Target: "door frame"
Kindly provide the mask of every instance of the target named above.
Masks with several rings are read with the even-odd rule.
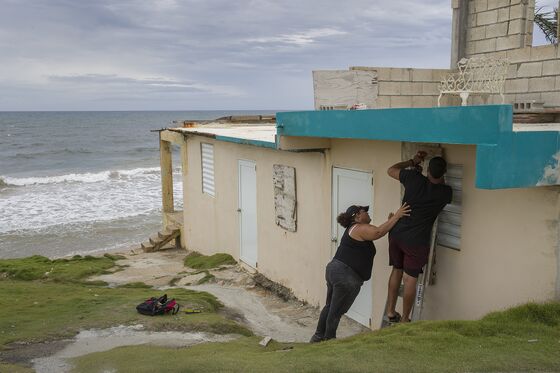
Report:
[[[331,193],[331,209],[332,213],[331,220],[331,259],[335,255],[340,238],[338,235],[338,225],[336,218],[340,211],[337,211],[338,201],[339,196],[337,187],[335,187],[335,182],[338,175],[342,175],[354,176],[358,173],[362,175],[371,185],[371,191],[369,199],[370,213],[371,214],[373,209],[374,191],[374,184],[373,182],[374,172],[370,170],[365,171],[363,170],[354,169],[332,166]],[[373,312],[373,289],[372,278],[363,284],[358,297],[362,294],[362,290],[370,293],[369,315],[362,316],[351,309],[347,312],[347,316],[367,327],[371,327],[372,316]]]
[[[249,258],[243,257],[243,232],[242,189],[243,184],[241,174],[241,166],[253,166],[255,174],[255,217],[258,211],[257,206],[257,194],[256,165],[256,161],[244,159],[238,159],[238,206],[239,236],[239,259],[245,264],[252,268],[256,269],[258,264],[258,240],[257,219],[255,218],[254,233],[255,239],[255,258],[254,262]]]

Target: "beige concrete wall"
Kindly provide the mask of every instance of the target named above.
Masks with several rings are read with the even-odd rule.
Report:
[[[468,8],[466,48],[467,57],[488,53],[522,48],[532,45],[532,37],[534,20],[535,4],[535,0],[469,0],[468,4]]]
[[[313,72],[314,100],[314,104],[315,110],[345,110],[356,104],[364,104],[369,108],[377,108],[377,73],[373,70],[362,71],[358,70],[354,71],[350,70],[319,70]]]
[[[437,283],[427,289],[424,317],[428,319],[475,319],[491,311],[530,301],[545,301],[557,297],[558,243],[559,191],[558,187],[502,190],[484,190],[475,188],[476,146],[443,145],[448,163],[464,165],[463,191],[462,238],[460,251],[439,247],[437,253]],[[386,168],[400,160],[400,143],[369,141],[332,140],[332,157],[333,165],[374,172],[374,214],[372,223],[377,225],[385,221],[387,214],[398,207],[400,195],[399,183],[386,176]],[[375,242],[378,251],[374,262],[373,287],[373,327],[379,325],[385,303],[387,281],[390,271],[388,266],[387,237]]]
[[[560,106],[560,50],[558,44],[554,45],[546,45],[535,47],[529,47],[501,52],[493,53],[487,55],[509,59],[510,64],[505,85],[505,103],[541,102],[546,106]],[[489,103],[501,103],[501,98],[497,95],[491,95]],[[474,104],[478,104],[482,103],[482,97],[476,96],[468,102]]]
[[[350,140],[332,140],[332,166],[363,171],[373,172],[374,186],[373,205],[370,209],[370,215],[372,219],[372,224],[379,225],[386,221],[389,213],[398,209],[400,202],[400,188],[398,182],[388,177],[386,171],[388,167],[401,160],[401,144],[397,142]],[[388,252],[388,243],[387,236],[375,241],[377,252],[374,261],[372,276],[373,305],[372,328],[378,328],[383,314],[387,293],[387,282],[390,272]]]
[[[505,103],[515,103],[540,102],[547,106],[560,106],[560,51],[557,44],[553,44],[532,47],[532,36],[534,24],[535,0],[469,0],[468,5],[469,15],[465,32],[467,33],[466,57],[485,55],[508,59],[510,63],[505,86]],[[485,104],[482,96],[474,96],[469,99],[469,104]],[[491,95],[487,103],[501,103],[501,97],[497,95]],[[453,43],[459,43],[456,37]]]
[[[461,251],[440,247],[437,252],[437,284],[429,287],[426,294],[425,315],[431,319],[476,319],[491,311],[501,309],[525,302],[550,300],[560,295],[556,294],[558,262],[558,233],[559,197],[560,187],[544,187],[526,189],[486,190],[475,188],[475,146],[444,146],[448,163],[463,165],[464,174],[463,185],[463,206],[461,240]]]
[[[378,76],[378,89],[377,108],[391,108],[432,107],[437,106],[437,98],[439,94],[438,86],[443,77],[451,71],[448,69],[429,69],[407,68],[361,67],[351,67],[351,69],[370,70],[376,71]],[[460,104],[458,98],[451,96],[444,96],[441,102],[443,106]]]
[[[193,136],[188,139],[187,147],[189,163],[188,173],[184,179],[184,210],[185,244],[188,249],[210,254],[221,252],[229,253],[238,261],[240,252],[239,237],[238,194],[238,159],[255,161],[257,168],[257,209],[258,271],[293,290],[296,297],[317,305],[324,296],[324,268],[329,259],[330,241],[330,191],[319,187],[330,183],[330,173],[326,167],[325,156],[322,152],[294,153],[217,141],[208,138]],[[277,226],[275,222],[272,167],[275,163],[296,167],[297,219],[297,232],[289,232]],[[202,194],[200,142],[214,143],[215,179],[216,197]]]
[[[184,184],[185,242],[187,247],[207,254],[226,252],[239,259],[239,242],[237,204],[237,159],[255,160],[257,165],[258,243],[258,270],[271,279],[291,288],[296,296],[315,305],[323,305],[325,296],[324,269],[334,249],[329,239],[331,235],[331,171],[333,166],[371,172],[374,176],[372,223],[378,225],[385,221],[388,214],[399,207],[400,185],[386,175],[386,169],[401,159],[401,143],[394,142],[337,139],[331,141],[331,149],[321,153],[303,153],[285,152],[251,146],[220,142],[193,136],[188,141],[189,172]],[[444,149],[448,162],[464,166],[462,232],[461,251],[438,247],[437,260],[437,283],[427,289],[424,317],[428,319],[475,319],[489,312],[529,301],[542,301],[558,297],[558,243],[559,187],[501,190],[481,190],[474,187],[476,152],[475,146],[445,145]],[[274,162],[296,167],[298,230],[294,234],[274,225],[272,170]],[[380,323],[386,298],[386,287],[389,274],[387,237],[376,241],[377,252],[373,272],[373,304],[372,327],[376,328]],[[216,198],[201,193],[200,140],[215,143]]]
[[[340,70],[326,71],[313,71],[315,109],[320,111],[322,107],[331,107],[335,109],[343,109],[355,103],[366,103],[371,108],[437,107],[437,98],[439,94],[438,85],[445,74],[451,71],[447,69],[389,68],[356,66],[347,71]],[[445,96],[442,100],[442,105],[456,105],[461,102],[457,97]],[[370,80],[374,80],[375,84],[371,84]],[[354,76],[361,77],[360,79],[354,78]]]

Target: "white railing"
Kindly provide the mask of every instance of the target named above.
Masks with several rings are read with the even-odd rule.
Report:
[[[439,88],[438,106],[440,106],[440,101],[443,94],[455,94],[460,96],[462,101],[462,106],[466,106],[469,95],[476,94],[500,94],[504,104],[504,87],[509,63],[507,59],[500,59],[488,57],[474,57],[472,58],[463,58],[457,64],[458,72],[448,74],[440,83]]]

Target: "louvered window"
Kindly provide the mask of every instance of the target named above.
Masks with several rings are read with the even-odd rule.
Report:
[[[214,147],[212,144],[202,143],[201,144],[202,173],[202,192],[210,195],[215,197],[214,171]]]
[[[449,164],[445,178],[446,184],[450,186],[453,190],[453,198],[452,203],[448,204],[440,214],[437,227],[437,241],[438,245],[460,250],[461,236],[462,210],[462,195],[463,165],[453,165]]]

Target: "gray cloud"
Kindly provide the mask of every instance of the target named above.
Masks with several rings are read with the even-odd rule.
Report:
[[[449,61],[451,9],[449,0],[428,0],[421,2],[409,0],[382,1],[349,0],[345,2],[326,0],[293,1],[249,0],[230,1],[220,0],[101,0],[85,2],[70,0],[0,0],[0,66],[0,110],[35,110],[49,108],[53,110],[217,109],[307,109],[313,106],[311,71],[315,69],[344,69],[352,65],[381,66],[447,67]]]

